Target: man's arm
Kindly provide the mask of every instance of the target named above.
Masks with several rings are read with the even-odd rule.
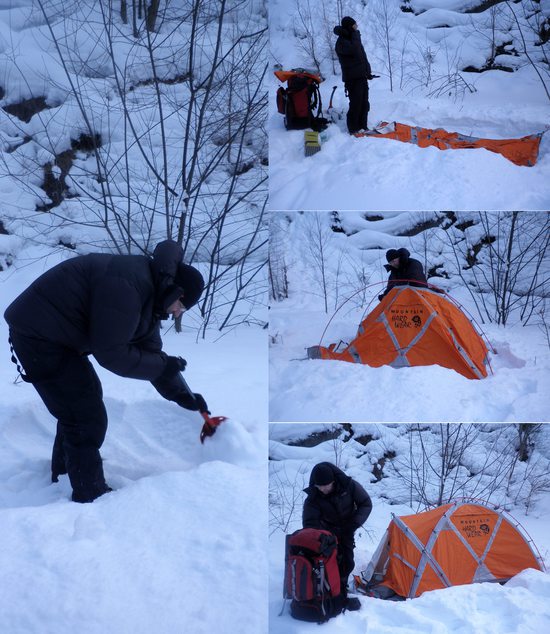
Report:
[[[306,499],[304,503],[303,510],[302,520],[303,528],[312,528],[319,529],[323,528],[321,514],[319,507],[311,503],[310,499]]]
[[[372,502],[370,497],[366,491],[357,481],[353,480],[353,499],[356,505],[356,510],[352,519],[352,525],[355,530],[363,525],[368,518],[372,510]]]
[[[411,280],[419,281],[419,286],[427,286],[427,279],[424,272],[422,264],[416,260],[410,260],[409,264],[408,275]]]
[[[147,346],[143,347],[132,342],[141,317],[142,303],[138,291],[132,284],[120,277],[103,279],[93,290],[89,318],[89,331],[91,351],[99,364],[114,373],[124,377],[149,380],[157,378],[165,368],[165,355],[158,349]]]

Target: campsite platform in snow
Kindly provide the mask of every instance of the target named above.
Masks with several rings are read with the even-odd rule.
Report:
[[[328,440],[314,446],[291,446],[287,444],[327,430],[330,426],[317,424],[281,424],[270,424],[270,495],[269,598],[269,634],[307,634],[321,631],[327,634],[414,634],[426,632],[438,634],[540,634],[550,629],[550,574],[532,569],[525,569],[504,585],[489,583],[456,586],[440,590],[427,591],[417,598],[399,602],[382,600],[358,594],[361,605],[361,611],[343,613],[321,626],[296,620],[290,616],[288,600],[282,614],[285,536],[301,527],[301,510],[305,495],[301,491],[307,484],[312,467],[321,461],[337,462],[346,473],[359,481],[366,489],[373,501],[373,511],[364,526],[355,533],[355,575],[366,569],[389,523],[392,514],[407,515],[417,511],[398,499],[407,487],[397,479],[386,463],[382,480],[375,482],[371,472],[377,457],[390,448],[403,453],[405,462],[410,448],[401,435],[404,425],[353,425],[355,433],[375,437],[366,446],[354,441]],[[524,527],[537,546],[547,568],[549,563],[550,539],[547,527],[550,520],[550,499],[547,491],[539,495],[535,507],[527,514],[519,507],[510,510],[511,515]],[[547,461],[549,448],[547,439],[540,447]],[[485,457],[481,452],[477,457],[482,464]],[[429,434],[425,434],[425,441],[429,443]]]
[[[327,47],[335,44],[332,26],[338,23],[335,7],[329,4],[313,15],[309,29],[313,29],[317,55],[325,80],[320,87],[326,117],[332,88],[336,85],[332,113],[340,117],[323,132],[322,150],[309,158],[304,156],[303,131],[285,131],[282,115],[276,112],[275,95],[280,83],[271,73],[269,132],[270,162],[270,208],[274,210],[403,210],[474,209],[507,210],[511,209],[546,210],[550,208],[550,132],[544,133],[536,165],[523,168],[485,149],[459,149],[442,151],[434,147],[423,148],[393,140],[349,137],[345,117],[348,107],[338,61],[330,61]],[[373,73],[381,76],[369,82],[370,106],[368,124],[371,128],[382,121],[393,122],[492,139],[518,138],[547,130],[550,114],[548,97],[538,74],[525,57],[502,56],[498,61],[513,66],[515,73],[492,69],[481,73],[461,71],[472,64],[479,68],[490,54],[489,11],[474,14],[465,12],[473,3],[462,0],[455,2],[414,3],[421,15],[399,12],[399,3],[348,2],[346,10],[357,21]],[[271,0],[270,37],[272,61],[287,70],[298,67],[314,68],[297,7],[300,3],[302,15],[308,15],[306,0]],[[379,42],[384,9],[388,10],[391,32],[388,43],[393,61],[393,90],[390,86],[384,43]],[[497,16],[496,31],[504,44],[512,37],[509,23]],[[435,89],[449,76],[448,91]],[[431,69],[423,66],[431,59]]]
[[[536,328],[485,326],[485,332],[489,341],[498,352],[489,356],[493,374],[482,380],[468,379],[454,371],[437,365],[396,369],[388,366],[376,367],[333,360],[311,360],[306,358],[306,347],[318,344],[329,317],[324,312],[305,309],[300,301],[288,300],[271,308],[270,329],[277,341],[270,349],[270,421],[345,421],[349,422],[469,421],[548,421],[550,385],[550,355],[541,332]],[[361,315],[357,312],[334,322],[323,340],[323,345],[343,339],[349,341],[355,334]]]
[[[270,421],[380,422],[439,421],[529,422],[550,420],[550,352],[543,324],[535,320],[522,327],[518,314],[511,314],[506,327],[483,318],[478,308],[493,301],[488,289],[479,290],[479,280],[491,278],[489,255],[479,249],[476,281],[464,255],[485,236],[478,212],[458,212],[454,225],[474,223],[467,229],[453,231],[439,227],[416,232],[418,224],[430,227],[443,212],[384,212],[379,220],[360,212],[340,212],[337,219],[327,212],[289,213],[274,214],[271,236],[272,272],[284,264],[288,296],[272,302],[270,313]],[[427,280],[445,289],[471,320],[490,350],[487,378],[479,380],[468,379],[454,371],[437,365],[395,368],[386,365],[377,367],[337,360],[308,359],[306,349],[313,346],[348,343],[355,338],[359,324],[378,304],[377,296],[385,289],[388,273],[384,270],[386,249],[406,247],[413,256],[422,260],[426,271],[436,269],[448,277],[434,277]],[[502,242],[506,222],[505,214],[490,213],[486,218]],[[319,268],[319,245],[322,241],[327,302],[325,310]],[[540,274],[548,271],[549,259],[547,254],[535,265]],[[537,223],[543,216],[535,213],[525,215]],[[522,250],[521,239],[514,247],[514,252]],[[456,252],[448,245],[455,241]]]
[[[182,322],[183,332],[177,335],[167,320],[162,331],[165,351],[187,358],[186,379],[193,390],[203,393],[213,414],[230,417],[202,446],[199,439],[202,417],[163,399],[148,382],[121,378],[94,364],[102,382],[110,424],[102,451],[106,480],[115,490],[87,505],[70,502],[71,489],[66,475],[50,484],[50,457],[56,424],[31,385],[14,381],[18,373],[9,358],[7,323],[0,317],[0,386],[0,522],[4,532],[0,548],[0,631],[16,634],[80,631],[84,634],[216,633],[224,634],[265,632],[267,628],[265,539],[266,511],[267,365],[265,331],[258,327],[241,327],[216,340],[196,341],[192,327],[199,321],[191,309]],[[31,280],[58,261],[59,255],[34,262],[31,252],[19,252],[19,263],[0,273],[0,313]],[[237,601],[235,588],[247,587],[248,601]]]
[[[347,133],[344,119],[331,125],[322,134],[322,150],[311,157],[305,157],[303,151],[303,131],[285,131],[281,114],[273,113],[270,117],[270,208],[276,210],[365,209],[374,210],[423,209],[451,209],[455,210],[486,209],[498,210],[513,209],[544,210],[550,208],[550,132],[543,134],[537,164],[532,167],[517,166],[500,155],[484,149],[451,149],[443,151],[433,147],[424,148],[390,139],[354,138]],[[370,125],[374,126],[380,121],[396,121],[407,124],[496,139],[519,137],[543,131],[550,116],[549,106],[529,107],[518,104],[496,107],[475,103],[457,108],[452,104],[394,96],[388,91],[374,86],[371,91]],[[342,94],[337,105],[344,114],[348,108]],[[337,80],[331,77],[326,84],[332,86]]]

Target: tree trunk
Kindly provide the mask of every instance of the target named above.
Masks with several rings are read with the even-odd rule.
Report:
[[[158,16],[158,12],[160,3],[160,0],[151,0],[151,3],[147,11],[147,20],[146,24],[148,32],[152,32],[155,30],[156,22]]]

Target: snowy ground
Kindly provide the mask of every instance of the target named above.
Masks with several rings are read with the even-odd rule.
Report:
[[[385,287],[388,273],[383,269],[385,249],[406,246],[415,257],[426,258],[428,267],[440,262],[449,267],[452,257],[445,251],[444,240],[437,231],[403,238],[413,213],[387,214],[384,219],[376,222],[361,221],[358,213],[341,214],[348,231],[356,231],[350,236],[328,231],[328,221],[323,234],[326,263],[326,275],[330,286],[329,309],[326,313],[320,295],[320,285],[308,247],[308,235],[311,231],[310,214],[286,216],[294,219],[284,230],[289,298],[272,303],[270,313],[270,421],[403,421],[514,421],[547,421],[550,408],[550,354],[543,330],[535,325],[524,327],[515,318],[505,327],[490,323],[483,324],[463,281],[451,275],[448,280],[439,277],[429,281],[444,287],[475,321],[476,326],[491,347],[489,376],[482,380],[470,380],[453,371],[436,365],[397,369],[386,366],[377,368],[340,361],[307,360],[306,347],[351,341],[355,337],[359,323],[377,304],[377,297]],[[364,295],[350,292],[360,273],[363,277]]]
[[[550,626],[550,578],[548,573],[529,569],[520,573],[505,585],[481,584],[459,586],[425,593],[418,598],[401,602],[385,601],[359,595],[362,606],[360,611],[339,615],[322,626],[326,633],[377,634],[429,632],[435,634],[508,634],[525,632],[531,634],[547,631]],[[284,534],[301,528],[301,509],[304,497],[300,489],[307,485],[312,466],[321,460],[338,461],[341,467],[365,486],[373,501],[373,510],[364,528],[356,532],[355,574],[365,569],[389,522],[392,513],[401,515],[417,511],[402,503],[388,503],[397,484],[391,477],[374,484],[366,462],[372,459],[362,446],[353,447],[354,441],[339,446],[337,441],[329,441],[312,448],[290,447],[286,443],[306,436],[308,432],[323,430],[321,425],[300,425],[270,424],[270,499],[272,511],[270,545],[269,634],[304,634],[318,631],[319,626],[294,620],[288,612],[288,601],[281,615],[284,565]],[[547,525],[550,518],[550,499],[547,493],[539,498],[536,509],[527,515],[520,509],[514,509],[512,513],[532,537],[548,567],[550,547]],[[280,514],[288,523],[285,531],[275,527],[273,499],[284,489],[288,500],[295,499],[295,513]],[[372,425],[367,430],[372,433],[376,426],[385,436],[396,436],[396,429]],[[362,425],[353,425],[357,432]]]
[[[269,125],[270,161],[270,208],[279,210],[302,209],[364,209],[375,210],[418,209],[548,209],[550,205],[550,138],[548,132],[543,136],[538,163],[532,167],[516,166],[501,156],[483,149],[441,150],[421,147],[392,140],[349,137],[344,118],[329,126],[323,134],[322,151],[307,159],[303,153],[303,131],[285,131],[282,115],[276,113],[275,94],[280,83],[272,74]],[[458,97],[444,95],[436,99],[424,95],[421,90],[390,88],[387,73],[378,59],[380,48],[374,38],[372,5],[349,1],[343,11],[357,19],[373,72],[382,76],[370,82],[369,128],[383,120],[494,139],[515,138],[544,131],[550,118],[550,104],[534,69],[527,65],[512,73],[497,70],[463,74],[477,91]],[[480,42],[471,36],[436,40],[439,30],[453,33],[453,29],[436,29],[441,20],[440,12],[434,10],[419,17],[403,12],[392,27],[394,54],[397,58],[403,46],[410,46],[409,54],[413,55],[416,49],[407,37],[411,32],[438,56],[439,72],[445,72],[444,50],[448,43],[453,52],[447,56],[462,55],[465,65],[475,60]],[[287,69],[301,66],[312,67],[311,59],[299,48],[303,41],[295,37],[298,22],[295,5],[291,0],[272,0],[270,7],[271,48],[272,60]],[[348,104],[339,72],[334,73],[327,59],[323,58],[321,93],[326,113],[332,86],[338,86],[333,101],[334,110],[345,116]],[[322,45],[319,16],[314,16],[319,49]],[[332,47],[337,38],[331,34]]]
[[[550,384],[550,355],[540,332],[533,328],[484,326],[485,334],[498,353],[489,355],[493,373],[481,381],[470,380],[451,370],[438,366],[393,369],[387,365],[377,368],[337,361],[305,359],[307,347],[318,344],[329,318],[322,310],[315,310],[300,300],[289,300],[280,305],[276,303],[271,310],[270,329],[280,343],[272,344],[270,354],[270,421],[442,421],[535,421],[548,419]],[[323,339],[323,344],[353,339],[362,314],[357,311],[333,323]]]
[[[53,420],[30,385],[15,382],[16,368],[10,361],[5,321],[0,319],[0,340],[4,342],[0,359],[0,522],[4,530],[0,551],[0,631],[16,634],[80,631],[86,634],[121,633],[180,632],[233,634],[236,630],[253,634],[266,631],[265,579],[268,571],[265,558],[266,422],[266,355],[265,332],[258,329],[237,330],[217,341],[196,342],[192,330],[177,336],[165,321],[164,349],[187,358],[186,378],[193,389],[204,395],[214,415],[226,415],[231,419],[201,446],[199,439],[202,418],[162,399],[149,383],[120,378],[96,366],[103,384],[110,424],[103,450],[106,479],[115,491],[86,506],[70,502],[70,486],[65,475],[58,484],[50,484],[49,459],[55,430]],[[25,285],[41,272],[44,262],[24,265],[25,253],[21,253],[21,264],[0,273],[0,313]],[[235,588],[247,588],[247,601],[237,601]],[[191,310],[183,324],[184,330],[196,320]],[[55,258],[48,259],[46,267],[53,265]]]

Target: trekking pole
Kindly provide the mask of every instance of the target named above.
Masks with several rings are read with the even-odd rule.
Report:
[[[180,372],[180,377],[184,387],[188,394],[196,405],[198,410],[203,418],[204,422],[200,435],[200,441],[203,445],[206,437],[213,436],[220,424],[227,420],[227,417],[223,416],[218,416],[212,417],[208,411],[202,411],[199,409],[196,397],[183,377]]]

